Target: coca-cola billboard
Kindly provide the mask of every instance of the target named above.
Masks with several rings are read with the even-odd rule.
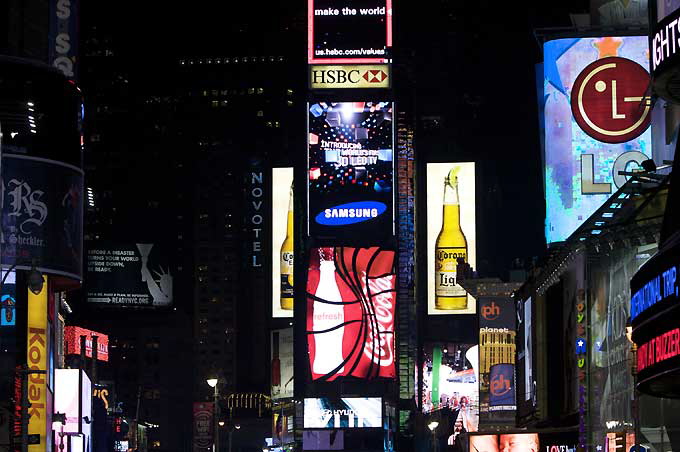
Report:
[[[306,327],[308,352],[312,380],[332,381],[339,377],[352,377],[364,379],[396,377],[395,364],[394,322],[396,294],[396,276],[394,268],[395,252],[376,247],[365,248],[343,247],[312,248],[310,255],[307,284]]]

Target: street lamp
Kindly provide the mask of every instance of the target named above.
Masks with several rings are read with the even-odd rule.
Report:
[[[208,385],[214,389],[214,431],[213,452],[219,452],[219,426],[218,422],[219,416],[219,397],[218,378],[208,378],[206,381]]]
[[[439,423],[438,421],[431,421],[428,425],[428,427],[431,431],[432,435],[433,447],[434,452],[438,451],[438,445],[436,439],[435,433],[435,429],[438,427]]]

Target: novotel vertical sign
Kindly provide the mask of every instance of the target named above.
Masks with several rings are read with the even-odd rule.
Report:
[[[249,249],[250,259],[249,258],[251,268],[261,268],[263,256],[262,239],[263,241],[264,204],[263,171],[258,169],[250,170],[247,176],[249,180],[248,189],[248,210],[247,221],[251,234]]]
[[[394,208],[393,107],[392,102],[317,102],[308,106],[308,231],[310,236],[340,239],[344,238],[378,240],[394,235]]]

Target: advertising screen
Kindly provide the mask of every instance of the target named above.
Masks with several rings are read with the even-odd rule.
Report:
[[[468,432],[477,431],[479,424],[479,368],[478,364],[479,356],[479,347],[475,344],[443,343],[445,344],[425,344],[424,348],[423,377],[423,412],[428,413],[439,409],[443,419],[448,419],[447,425],[441,427],[449,429],[451,434],[456,431],[457,423]]]
[[[474,269],[476,265],[475,172],[475,163],[427,163],[427,257],[428,315],[457,314],[474,314],[476,310],[475,299],[457,283],[457,266],[461,259]]]
[[[193,407],[193,452],[203,452],[212,447],[213,441],[213,422],[214,404],[206,402],[194,402]]]
[[[304,428],[382,428],[382,398],[341,398],[337,399],[325,398],[304,398]]]
[[[31,369],[47,371],[47,348],[48,338],[47,334],[48,318],[48,285],[47,276],[42,276],[45,280],[41,293],[35,294],[28,289],[28,304],[26,360],[27,364]],[[28,402],[32,405],[29,412],[28,435],[40,435],[40,444],[33,444],[28,446],[29,452],[39,452],[45,450],[47,426],[46,422],[47,414],[47,389],[45,376],[40,376],[28,379]]]
[[[383,239],[394,233],[393,216],[393,106],[391,102],[321,102],[309,105],[308,126],[308,209],[308,231],[310,236],[335,238],[342,237]]]
[[[293,357],[293,328],[288,328],[271,331],[271,367],[272,371],[271,384],[272,385],[271,394],[272,399],[289,398],[293,397],[294,358]]]
[[[480,297],[479,302],[480,348],[480,419],[484,424],[514,424],[515,420],[516,400],[515,369],[516,335],[516,312],[514,300],[509,297]]]
[[[307,285],[306,325],[309,365],[313,380],[332,381],[339,377],[374,378],[395,378],[395,343],[394,338],[396,287],[394,263],[395,252],[379,248],[325,247],[311,249]]]
[[[293,274],[294,252],[293,175],[293,168],[272,168],[272,175],[272,310],[273,317],[293,317]]]
[[[575,432],[560,432],[543,431],[539,432],[531,432],[496,434],[474,434],[469,436],[469,452],[576,452],[577,436]]]
[[[83,188],[83,172],[79,168],[62,163],[39,158],[16,155],[4,155],[2,167],[2,234],[4,238],[2,245],[2,265],[8,267],[20,261],[16,268],[28,270],[32,261],[37,261],[39,270],[76,279],[82,281]]]
[[[308,0],[308,64],[331,63],[377,63],[390,62],[392,43],[392,0],[355,0],[351,2],[332,0]]]
[[[3,271],[0,274],[3,279],[2,290],[0,297],[0,327],[11,327],[16,325],[16,275],[14,269],[8,274]],[[5,335],[1,328],[0,331]]]
[[[543,105],[545,124],[545,179],[546,219],[545,230],[547,243],[564,241],[627,180],[618,171],[632,171],[638,168],[640,163],[652,157],[652,139],[649,127],[650,107],[644,98],[650,81],[646,69],[649,65],[649,50],[647,36],[580,38],[561,39],[545,42],[544,47]]]
[[[149,243],[126,244],[102,243],[90,243],[87,250],[86,287],[86,298],[88,303],[97,303],[102,305],[126,307],[132,306],[143,307],[170,307],[173,301],[173,277],[171,273],[169,258],[164,252],[163,247]]]
[[[523,325],[524,349],[524,400],[527,401],[532,400],[533,394],[533,350],[532,315],[532,298],[528,298],[524,303],[523,307],[524,311]]]
[[[81,348],[81,336],[86,336],[85,343],[85,353],[86,357],[93,358],[93,343],[92,336],[97,336],[97,359],[104,361],[108,361],[108,335],[75,326],[66,326],[64,330],[65,354],[80,354]]]

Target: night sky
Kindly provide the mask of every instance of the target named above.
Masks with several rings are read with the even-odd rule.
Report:
[[[543,253],[545,249],[543,226],[544,213],[543,188],[536,102],[535,64],[541,61],[541,46],[533,32],[537,28],[570,26],[569,13],[587,13],[588,1],[502,2],[487,0],[464,2],[437,0],[395,2],[395,43],[394,60],[411,78],[408,92],[398,92],[396,96],[410,96],[418,119],[416,139],[417,157],[429,161],[476,161],[478,165],[478,201],[479,269],[486,276],[503,276],[514,258],[530,259]],[[306,37],[306,1],[293,2],[224,2],[220,8],[210,1],[194,1],[178,8],[170,8],[167,2],[130,2],[124,7],[104,9],[99,5],[83,5],[82,20],[96,19],[99,36],[110,36],[122,57],[129,62],[131,69],[152,82],[163,77],[159,71],[167,62],[179,56],[206,56],[268,51],[291,56],[291,64],[298,65],[301,77],[305,77]],[[429,131],[423,118],[438,117],[440,128]]]

